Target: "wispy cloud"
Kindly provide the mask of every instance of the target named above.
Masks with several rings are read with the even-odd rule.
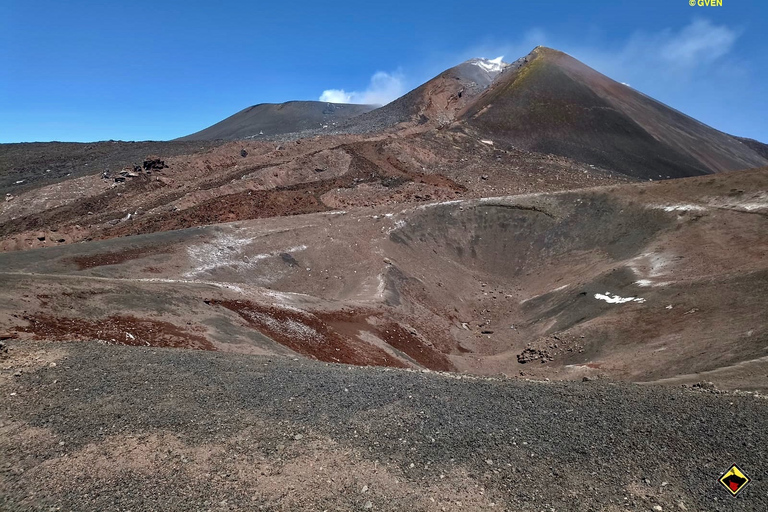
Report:
[[[724,25],[717,25],[706,19],[696,19],[680,30],[666,29],[656,33],[636,32],[623,44],[615,48],[573,46],[573,55],[616,79],[630,79],[634,82],[646,83],[650,80],[659,80],[678,83],[691,81],[703,75],[713,78],[712,72],[718,73],[727,67],[731,73],[738,65],[725,59],[732,51],[741,31]]]
[[[728,54],[732,49],[739,35],[737,31],[725,26],[718,26],[705,19],[697,19],[676,34],[667,32],[662,38],[662,54],[662,58],[676,66],[694,67],[712,62]]]
[[[384,105],[403,95],[405,91],[404,78],[401,72],[390,73],[379,71],[373,75],[367,88],[363,91],[350,91],[348,92],[343,89],[330,89],[323,91],[318,100],[333,103],[350,103],[363,104]]]

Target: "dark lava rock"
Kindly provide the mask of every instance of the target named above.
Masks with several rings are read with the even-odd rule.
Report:
[[[148,159],[144,160],[143,165],[143,170],[160,170],[168,167],[163,160],[158,158],[148,157]]]

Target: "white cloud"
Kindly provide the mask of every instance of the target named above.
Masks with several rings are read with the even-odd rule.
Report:
[[[320,101],[334,103],[351,103],[352,101],[351,95],[343,90],[335,89],[324,90],[319,99]]]
[[[687,26],[678,34],[666,34],[668,38],[661,50],[661,57],[674,65],[690,67],[714,61],[730,52],[739,34],[735,31],[725,26],[716,26],[707,20],[697,19]]]
[[[636,32],[623,43],[611,45],[595,45],[565,44],[560,48],[612,78],[635,84],[642,88],[657,89],[661,86],[678,87],[682,84],[700,80],[713,80],[719,75],[731,75],[741,73],[740,64],[724,58],[730,54],[739,36],[739,31],[725,25],[717,25],[705,19],[695,19],[689,24],[677,30],[665,29],[655,33]]]
[[[348,92],[343,89],[330,89],[323,91],[319,99],[321,101],[335,103],[346,103],[367,104],[384,105],[403,95],[406,92],[403,75],[399,72],[390,73],[379,71],[372,76],[369,85],[364,91],[350,91]]]

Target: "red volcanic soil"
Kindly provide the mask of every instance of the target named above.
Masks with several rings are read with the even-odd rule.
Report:
[[[202,350],[216,350],[213,344],[202,336],[193,334],[171,323],[162,321],[143,319],[130,315],[114,315],[107,318],[94,321],[43,314],[23,317],[29,322],[28,326],[17,327],[17,331],[32,333],[36,339],[42,339],[54,341],[89,340],[101,340],[108,343],[124,345],[182,348]]]
[[[370,366],[410,367],[397,357],[359,338],[360,332],[368,332],[424,367],[438,371],[447,371],[455,369],[446,356],[428,345],[416,335],[394,322],[382,322],[378,325],[374,325],[366,319],[379,316],[376,312],[363,310],[313,313],[297,310],[261,305],[248,301],[229,301],[210,300],[209,304],[221,306],[235,312],[251,326],[281,344],[300,354],[323,361]]]
[[[84,270],[103,266],[121,264],[136,259],[143,258],[150,255],[163,254],[170,252],[170,247],[136,247],[138,248],[129,249],[118,252],[76,256],[68,259],[77,266],[78,270]]]

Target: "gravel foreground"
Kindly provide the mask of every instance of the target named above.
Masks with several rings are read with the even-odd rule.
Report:
[[[768,510],[768,488],[764,476],[768,453],[768,400],[752,395],[602,382],[558,383],[490,379],[377,368],[361,368],[282,358],[81,343],[54,344],[14,342],[0,364],[0,510],[148,511],[163,510],[476,510],[548,511],[694,510],[707,511]],[[737,498],[732,498],[716,480],[734,462],[753,480]]]

